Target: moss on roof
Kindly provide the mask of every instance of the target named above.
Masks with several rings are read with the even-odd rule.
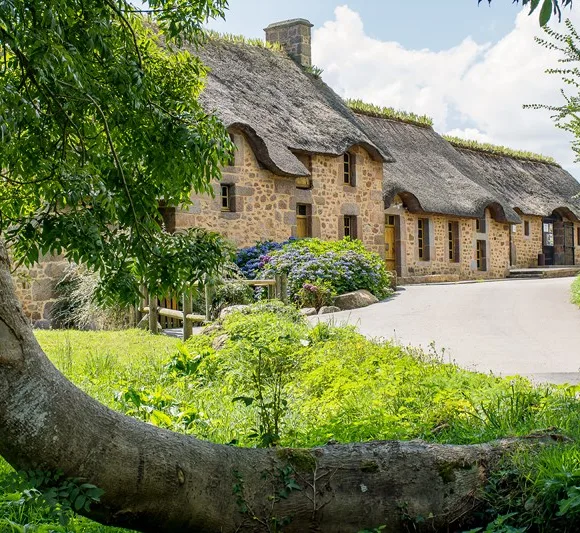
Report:
[[[433,126],[433,120],[429,117],[425,115],[418,115],[413,113],[395,109],[391,107],[383,107],[367,103],[359,99],[346,99],[345,102],[352,110],[358,113],[374,117],[391,119],[423,127],[430,128]]]
[[[504,156],[526,161],[534,161],[553,165],[560,166],[555,160],[554,158],[526,151],[515,150],[507,147],[480,142],[447,135],[442,136],[451,144],[456,147],[482,152],[493,155]]]
[[[282,52],[283,50],[281,44],[276,42],[274,43],[268,42],[258,38],[250,38],[240,35],[225,33],[220,33],[213,30],[206,30],[206,35],[209,40],[219,40],[237,44],[242,44],[264,48],[275,51]]]

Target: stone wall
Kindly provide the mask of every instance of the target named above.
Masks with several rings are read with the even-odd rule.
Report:
[[[398,216],[397,261],[400,283],[434,282],[455,281],[475,279],[489,279],[504,278],[508,272],[509,260],[509,226],[495,221],[486,209],[486,232],[477,234],[475,219],[429,214],[415,214],[408,211],[397,196],[392,205],[385,213]],[[428,260],[420,259],[417,238],[419,217],[429,220],[428,243]],[[448,222],[458,222],[458,240],[454,261],[449,258]],[[487,259],[484,270],[479,270],[477,263],[477,240],[485,241]]]
[[[542,229],[542,224],[543,218],[539,216],[520,215],[522,219],[522,224],[513,225],[511,235],[514,254],[513,266],[517,268],[530,268],[538,266],[538,255],[542,253],[543,248],[542,243],[543,236]],[[525,235],[525,224],[527,221],[529,225],[529,235]]]
[[[261,168],[243,134],[234,131],[234,138],[237,148],[234,165],[224,168],[222,182],[214,184],[215,198],[205,195],[192,194],[192,204],[188,209],[166,214],[168,228],[177,230],[190,227],[201,227],[221,233],[239,247],[251,246],[260,240],[282,241],[297,235],[296,204],[309,205],[311,235],[326,240],[335,240],[343,237],[343,221],[345,215],[356,216],[357,235],[368,248],[380,254],[384,255],[384,220],[382,198],[382,163],[373,160],[363,148],[355,147],[349,151],[356,156],[356,185],[352,186],[343,184],[343,157],[320,155],[300,156],[304,163],[311,168],[311,187],[306,189],[308,179],[280,177],[267,170]],[[232,194],[232,207],[230,211],[223,211],[221,205],[220,184],[230,185]]]
[[[498,278],[505,278],[509,274],[510,260],[510,238],[509,233],[511,230],[511,225],[495,221],[490,215],[488,210],[486,210],[486,217],[489,230],[488,233],[488,267],[487,278],[497,279]],[[479,279],[483,276],[474,275],[474,278]],[[481,274],[479,271],[475,274]]]
[[[55,289],[56,285],[62,278],[63,274],[69,263],[61,256],[56,256],[48,255],[41,258],[38,264],[31,268],[19,267],[13,275],[16,288],[16,293],[23,307],[24,313],[33,323],[39,320],[49,320],[51,311],[57,295]]]

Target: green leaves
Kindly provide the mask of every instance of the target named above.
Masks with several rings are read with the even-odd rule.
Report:
[[[35,503],[46,507],[52,517],[58,520],[61,526],[66,526],[75,512],[88,512],[92,504],[99,502],[104,491],[92,484],[83,482],[74,478],[65,478],[62,472],[53,472],[38,470],[32,470],[23,472],[14,473],[8,485],[17,492],[10,495],[12,504],[21,506]],[[26,525],[22,531],[30,531]],[[53,531],[52,528],[45,531]]]
[[[204,23],[213,18],[224,18],[224,12],[228,4],[227,0],[205,0],[201,1],[183,0],[149,0],[148,4],[150,8],[148,12],[155,15],[156,20],[169,39],[181,43],[186,40],[198,42],[203,28]]]
[[[578,159],[580,152],[580,122],[579,118],[580,102],[580,70],[575,66],[580,60],[580,35],[570,20],[564,21],[565,31],[559,32],[545,26],[544,31],[547,37],[542,39],[536,37],[536,42],[555,54],[555,58],[562,66],[558,68],[548,69],[545,73],[558,75],[564,83],[572,89],[571,94],[561,91],[564,102],[559,105],[531,104],[524,105],[524,108],[533,109],[545,109],[550,111],[556,126],[569,132],[573,135],[572,148]]]
[[[553,0],[544,0],[543,3],[540,14],[540,26],[544,26],[547,24],[551,17],[553,8],[552,1]]]
[[[539,4],[543,1],[539,18],[540,26],[545,27],[551,18],[552,13],[558,16],[558,20],[561,21],[562,15],[562,8],[567,7],[572,7],[572,0],[525,0],[521,0],[523,6],[530,4],[530,16],[538,8]],[[513,0],[514,3],[519,3],[519,0]],[[478,0],[479,5],[484,0]],[[492,0],[488,0],[488,3],[491,4]]]
[[[16,0],[0,4],[0,40],[6,60],[0,69],[0,226],[17,260],[30,264],[47,252],[64,253],[70,260],[85,264],[99,273],[109,295],[128,301],[135,298],[139,281],[163,288],[199,279],[202,269],[211,268],[223,258],[222,242],[208,234],[174,238],[160,234],[164,223],[159,208],[161,200],[167,209],[190,203],[191,191],[213,194],[211,182],[220,178],[220,166],[230,157],[231,143],[221,122],[204,111],[196,100],[203,88],[205,69],[198,59],[188,52],[171,50],[166,43],[186,37],[196,42],[208,17],[223,16],[224,0],[159,0],[149,3],[150,13],[161,33],[155,34],[150,23],[131,3],[121,0]],[[158,265],[161,258],[174,260],[174,269],[154,272],[150,265]],[[211,256],[208,260],[190,260],[191,254]]]
[[[531,0],[530,14],[531,15],[535,10],[538,6],[541,0]]]

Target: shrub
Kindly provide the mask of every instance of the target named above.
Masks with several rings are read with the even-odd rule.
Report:
[[[255,246],[244,248],[238,251],[236,257],[235,262],[243,274],[248,279],[256,279],[257,274],[264,265],[262,258],[267,256],[273,252],[281,249],[286,244],[292,241],[287,241],[280,243],[272,241],[263,241],[257,243]]]
[[[295,307],[286,305],[277,300],[267,300],[265,301],[258,302],[246,308],[240,310],[239,313],[246,315],[260,314],[267,313],[271,313],[296,324],[305,324],[305,318]]]
[[[321,307],[331,305],[336,297],[336,293],[331,283],[329,282],[318,279],[313,283],[304,283],[297,295],[299,305],[303,308],[311,307],[319,311]]]
[[[53,326],[57,328],[87,330],[120,329],[128,326],[130,314],[128,308],[114,307],[98,303],[96,297],[99,280],[98,274],[91,272],[84,268],[71,264],[64,273],[62,278],[56,286],[57,294],[57,299],[51,313]]]
[[[226,283],[220,284],[215,288],[211,304],[211,314],[213,318],[217,318],[222,310],[233,305],[247,305],[254,302],[254,292],[252,288],[245,284],[235,280],[233,280]]]
[[[231,400],[252,409],[256,418],[256,424],[245,437],[257,440],[258,444],[263,447],[276,445],[280,443],[283,420],[288,409],[288,399],[287,392],[296,371],[299,367],[304,348],[301,343],[307,336],[307,327],[305,323],[296,323],[277,313],[264,312],[249,314],[234,313],[225,318],[224,326],[229,336],[229,341],[221,352],[225,370],[235,377],[235,386],[236,396]]]
[[[379,298],[383,298],[391,294],[391,275],[386,269],[382,258],[377,254],[366,250],[360,241],[347,238],[340,241],[323,241],[319,239],[306,239],[294,241],[284,245],[282,249],[261,258],[265,275],[284,274],[288,275],[288,287],[291,298],[297,301],[305,284],[319,284],[324,283],[326,288],[336,294],[342,294],[365,288]]]

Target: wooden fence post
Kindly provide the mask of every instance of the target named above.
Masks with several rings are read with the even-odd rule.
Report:
[[[183,340],[185,341],[189,339],[192,335],[193,331],[193,325],[192,321],[188,320],[187,316],[192,314],[193,310],[192,297],[191,291],[183,292]]]
[[[275,278],[274,298],[279,299],[283,298],[282,297],[281,292],[281,275],[276,273]]]
[[[158,304],[157,297],[149,294],[149,329],[152,334],[159,334],[158,327]]]

